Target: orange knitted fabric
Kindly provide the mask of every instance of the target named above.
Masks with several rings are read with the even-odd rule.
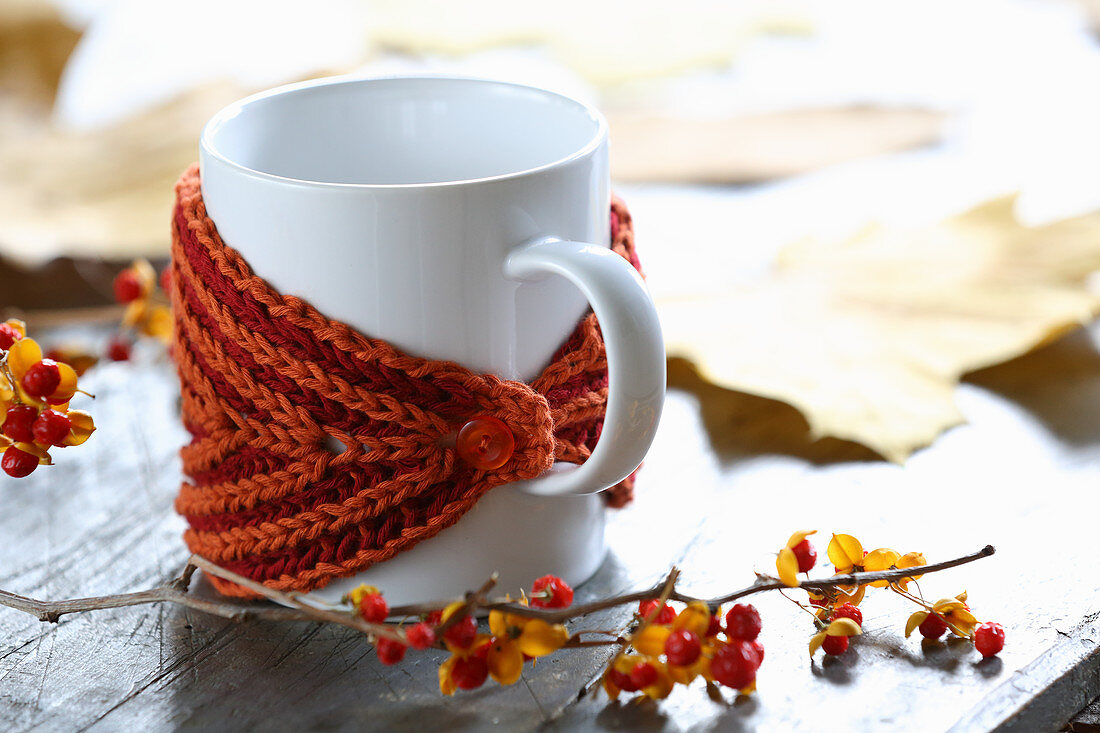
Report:
[[[181,380],[183,421],[194,438],[182,451],[186,481],[175,506],[191,525],[184,538],[190,549],[215,563],[278,590],[309,591],[383,561],[452,525],[486,492],[501,484],[536,477],[557,461],[584,463],[598,439],[607,401],[607,367],[603,341],[594,314],[587,315],[541,375],[530,384],[474,373],[455,363],[417,358],[326,317],[301,299],[279,293],[254,274],[240,255],[221,240],[203,205],[197,165],[179,180],[173,230],[171,294],[175,320],[175,355]],[[510,459],[498,469],[478,470],[457,456],[453,436],[470,418],[495,416],[510,428],[516,443]],[[612,212],[613,249],[636,265],[630,216],[617,199]],[[630,501],[633,477],[604,493],[610,505],[620,506]],[[226,595],[249,597],[255,595],[234,583],[210,579]],[[330,436],[347,447],[339,453],[328,448]]]

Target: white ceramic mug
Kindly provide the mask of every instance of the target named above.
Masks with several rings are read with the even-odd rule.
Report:
[[[546,572],[579,584],[595,573],[604,555],[604,508],[597,493],[625,478],[639,465],[653,438],[665,393],[665,354],[656,312],[638,272],[609,249],[610,192],[606,122],[596,111],[557,93],[507,83],[461,78],[403,77],[376,79],[335,78],[290,85],[252,96],[223,109],[206,125],[201,138],[200,161],[204,202],[222,238],[279,291],[304,297],[322,313],[418,356],[456,361],[473,370],[526,381],[536,378],[591,304],[601,324],[609,359],[609,404],[601,440],[583,466],[557,466],[542,477],[492,489],[453,526],[392,559],[313,592],[316,599],[330,603],[361,582],[381,587],[393,605],[442,597],[477,587],[496,569],[502,591],[513,592]]]

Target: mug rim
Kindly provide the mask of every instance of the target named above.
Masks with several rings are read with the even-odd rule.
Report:
[[[605,117],[594,107],[566,95],[543,88],[524,84],[474,76],[428,74],[396,74],[380,76],[365,76],[345,75],[326,77],[282,85],[247,96],[228,105],[217,112],[204,125],[200,137],[200,149],[204,156],[248,177],[270,182],[314,188],[362,190],[417,189],[447,187],[459,187],[517,179],[557,169],[589,156],[603,144],[608,135],[608,125]],[[584,145],[559,159],[528,168],[485,177],[415,183],[356,183],[325,181],[279,175],[247,166],[227,156],[214,143],[213,138],[221,128],[244,111],[247,107],[265,100],[314,88],[406,80],[413,81],[472,82],[479,85],[491,85],[514,88],[536,93],[565,102],[588,116],[596,125],[594,132]]]

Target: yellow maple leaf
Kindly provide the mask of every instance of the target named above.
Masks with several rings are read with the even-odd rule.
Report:
[[[1009,360],[1091,319],[1100,309],[1100,294],[1090,291],[1086,277],[1100,266],[1100,213],[1031,228],[1016,222],[1011,197],[990,202],[966,213],[922,229],[898,230],[874,227],[843,243],[806,242],[786,247],[772,273],[753,283],[732,286],[722,292],[699,292],[658,303],[669,356],[688,358],[703,377],[723,387],[787,402],[803,413],[814,437],[830,436],[862,443],[890,460],[900,461],[963,419],[953,400],[954,387],[964,373]]]

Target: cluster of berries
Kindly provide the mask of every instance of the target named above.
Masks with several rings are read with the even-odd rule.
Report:
[[[721,607],[693,599],[678,610],[662,598],[640,600],[635,617],[636,626],[628,636],[598,643],[621,646],[602,676],[602,687],[613,701],[626,692],[654,699],[665,699],[677,685],[688,685],[702,677],[713,692],[718,684],[746,695],[755,691],[758,671],[764,659],[764,647],[758,638],[763,624],[755,606],[738,603],[723,613]],[[503,686],[514,684],[520,677],[525,663],[567,647],[591,645],[580,640],[581,632],[572,636],[565,627],[511,608],[490,610],[487,634],[480,631],[467,603],[459,601],[410,621],[387,625],[392,610],[378,589],[362,585],[344,598],[355,614],[371,624],[378,660],[389,666],[403,660],[409,647],[418,650],[433,648],[451,652],[438,671],[440,690],[448,695],[481,687],[490,677]],[[937,639],[947,632],[970,639],[984,658],[1002,651],[1006,634],[996,622],[979,623],[969,608],[965,592],[933,603],[926,602],[917,583],[925,571],[945,569],[948,562],[931,569],[920,552],[901,554],[886,547],[867,552],[852,535],[834,534],[826,551],[837,573],[828,582],[811,585],[808,603],[794,602],[813,616],[816,631],[809,643],[811,659],[820,648],[828,657],[847,653],[851,637],[862,634],[863,614],[859,607],[868,587],[886,588],[922,607],[908,619],[906,637],[918,628],[926,639]],[[810,572],[817,564],[817,551],[808,539],[815,531],[794,532],[776,559],[780,583],[794,589],[801,586],[798,575]],[[573,603],[574,591],[560,578],[548,575],[538,579],[518,604],[538,608],[568,608]],[[850,574],[912,569],[912,574],[891,573],[884,579],[854,577]],[[624,604],[638,598],[635,594],[621,599]]]
[[[809,646],[811,656],[819,649],[831,656],[843,654],[849,647],[849,638],[861,634],[863,617],[858,607],[868,587],[888,588],[896,594],[922,607],[909,618],[905,632],[907,638],[917,628],[926,639],[936,640],[949,631],[955,636],[970,639],[983,657],[994,656],[1003,649],[1005,638],[1003,627],[995,622],[980,623],[967,604],[966,592],[930,603],[925,600],[917,583],[923,574],[915,573],[892,581],[880,580],[857,586],[840,585],[827,591],[809,591],[809,605],[819,608],[814,616],[817,633],[812,637]],[[923,554],[914,552],[901,554],[887,547],[865,552],[857,538],[845,534],[833,534],[826,552],[838,575],[911,568],[917,570],[926,564]],[[776,558],[777,570],[782,583],[792,587],[799,586],[797,574],[809,572],[816,565],[817,553],[808,538],[815,531],[801,531],[793,534]]]
[[[382,664],[391,665],[402,661],[408,649],[446,648],[451,654],[439,669],[439,685],[444,694],[451,695],[458,689],[472,690],[480,687],[490,676],[501,685],[514,684],[520,677],[524,662],[556,652],[569,641],[570,634],[563,625],[494,610],[489,615],[489,634],[479,633],[478,625],[463,602],[455,602],[441,610],[433,611],[415,623],[393,628],[402,639],[379,635],[375,639],[376,654]],[[520,600],[521,604],[539,608],[566,608],[573,602],[573,589],[559,577],[547,575],[536,580],[529,595]],[[382,625],[390,615],[390,608],[379,589],[364,585],[352,591],[345,599],[366,622]]]
[[[620,654],[611,663],[603,678],[604,689],[613,700],[623,692],[636,692],[653,699],[662,699],[670,694],[675,684],[689,685],[700,676],[709,683],[717,683],[746,694],[755,690],[756,674],[764,659],[764,647],[757,638],[762,628],[761,616],[751,604],[735,604],[722,616],[721,609],[710,609],[702,602],[692,602],[678,612],[656,599],[639,603],[638,616],[642,624],[630,639],[635,653]]]
[[[159,276],[160,294],[157,289],[158,279],[154,269],[148,261],[140,258],[118,274],[113,283],[115,301],[126,306],[121,323],[122,331],[114,336],[108,344],[107,357],[114,361],[125,361],[130,358],[133,340],[128,334],[133,332],[157,338],[166,344],[170,340],[172,329],[171,309],[166,305],[163,293],[168,293],[171,274],[167,267]]]
[[[21,321],[13,319],[0,325],[0,451],[0,468],[11,477],[20,478],[28,476],[39,466],[51,464],[50,448],[80,445],[88,439],[95,428],[92,418],[87,412],[69,409],[69,402],[78,391],[78,373],[68,364],[45,356],[37,342],[26,336],[26,325]]]

